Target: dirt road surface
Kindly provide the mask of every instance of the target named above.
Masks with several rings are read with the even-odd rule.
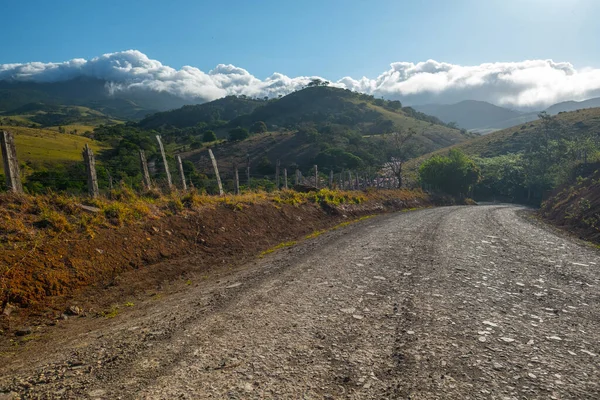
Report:
[[[390,399],[600,399],[600,251],[531,222],[528,211],[516,206],[493,205],[439,208],[380,216],[326,234],[203,281],[164,298],[143,301],[112,319],[85,318],[56,327],[57,333],[44,346],[33,344],[18,357],[6,360],[0,368],[0,398],[197,399]]]

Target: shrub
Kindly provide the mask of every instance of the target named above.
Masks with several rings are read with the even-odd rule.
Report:
[[[419,169],[419,176],[422,182],[429,184],[449,194],[466,196],[474,185],[480,181],[480,169],[475,162],[458,150],[452,149],[448,156],[435,156],[424,162]]]
[[[229,131],[229,140],[232,141],[241,141],[249,137],[249,133],[247,129],[239,127],[238,127]]]
[[[262,121],[256,121],[250,128],[250,132],[253,133],[262,133],[267,132],[267,128],[266,124]]]
[[[212,142],[217,140],[216,134],[211,130],[208,130],[204,132],[203,136],[202,141],[206,143],[207,142]]]

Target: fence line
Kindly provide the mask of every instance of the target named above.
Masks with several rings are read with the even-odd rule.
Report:
[[[342,168],[337,180],[333,169],[329,169],[327,174],[319,171],[319,167],[316,163],[312,169],[314,174],[309,177],[304,177],[300,169],[296,167],[294,171],[294,188],[300,189],[296,186],[307,186],[317,189],[327,187],[331,189],[338,188],[344,190],[365,190],[369,188],[384,189],[389,189],[397,187],[397,177],[385,176],[371,172],[370,168],[366,170],[347,170]],[[8,190],[19,193],[24,192],[19,171],[13,134],[2,130],[0,141]],[[86,178],[71,177],[67,179],[61,178],[60,182],[86,182],[88,194],[92,197],[98,197],[100,193],[94,155],[91,148],[86,143],[82,153],[86,174]],[[230,173],[228,168],[223,176],[219,172],[217,161],[212,150],[208,148],[208,154],[212,165],[219,194],[224,196],[225,192],[223,181],[227,186],[228,190],[236,194],[241,194],[238,163],[234,163]],[[143,150],[139,150],[139,163],[144,189],[151,189],[153,185],[151,176],[157,173],[154,161],[148,161]],[[281,162],[277,159],[273,186],[276,190],[289,189],[288,168],[283,168],[283,182],[281,182]],[[250,156],[246,157],[246,187],[251,189],[254,179],[266,180],[272,182],[273,175],[252,173]],[[166,153],[160,135],[156,136],[164,166],[167,190],[172,190],[174,186],[172,181]],[[191,178],[186,178],[181,156],[177,155],[175,161],[179,173],[181,189],[185,191],[194,187]],[[57,178],[53,179],[51,175],[38,181],[56,183]],[[109,180],[109,186],[112,191],[112,178],[108,169],[104,168]],[[154,183],[160,187],[160,181]]]

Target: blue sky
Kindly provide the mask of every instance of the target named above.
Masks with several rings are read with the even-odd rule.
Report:
[[[177,69],[189,64],[207,72],[220,63],[239,65],[261,79],[278,71],[289,76],[318,75],[336,80],[344,76],[375,78],[394,61],[420,62],[430,59],[461,65],[474,65],[486,62],[546,59],[571,62],[575,67],[600,67],[600,0],[451,0],[373,1],[346,0],[296,1],[196,1],[188,0],[154,1],[98,0],[15,1],[3,0],[1,5],[3,38],[0,54],[0,64],[36,61],[57,62],[79,57],[89,59],[105,53],[134,49]]]

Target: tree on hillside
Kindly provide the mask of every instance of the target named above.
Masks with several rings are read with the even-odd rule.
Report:
[[[399,110],[403,107],[402,106],[401,102],[397,100],[392,100],[394,101],[388,101],[387,104],[388,108],[389,108],[395,111],[398,110]]]
[[[314,87],[323,86],[327,86],[331,83],[329,81],[318,79],[320,78],[313,78],[307,85],[307,87]]]
[[[404,163],[416,155],[416,147],[409,141],[416,133],[412,128],[404,131],[398,130],[392,133],[390,142],[392,154],[390,160],[387,165],[394,176],[397,180],[398,184],[398,188],[401,188],[403,184],[402,176]]]
[[[211,130],[208,130],[204,132],[203,136],[202,141],[206,143],[207,142],[212,142],[217,140],[216,134]]]
[[[249,137],[250,136],[248,130],[244,128],[238,127],[229,131],[229,140],[232,141],[241,141]]]
[[[313,143],[317,141],[319,137],[319,133],[314,127],[310,126],[303,126],[297,131],[296,136],[299,138],[303,141],[309,142]]]
[[[565,165],[569,158],[568,145],[568,133],[565,127],[556,117],[548,115],[545,111],[538,115],[540,120],[537,125],[534,134],[530,135],[525,147],[523,154],[523,159],[525,174],[525,183],[528,189],[528,200],[532,200],[532,197],[541,198],[544,192],[559,184],[560,176],[568,170],[568,165]]]
[[[255,121],[250,128],[250,132],[253,133],[262,133],[267,132],[267,128],[266,124],[262,121]]]

